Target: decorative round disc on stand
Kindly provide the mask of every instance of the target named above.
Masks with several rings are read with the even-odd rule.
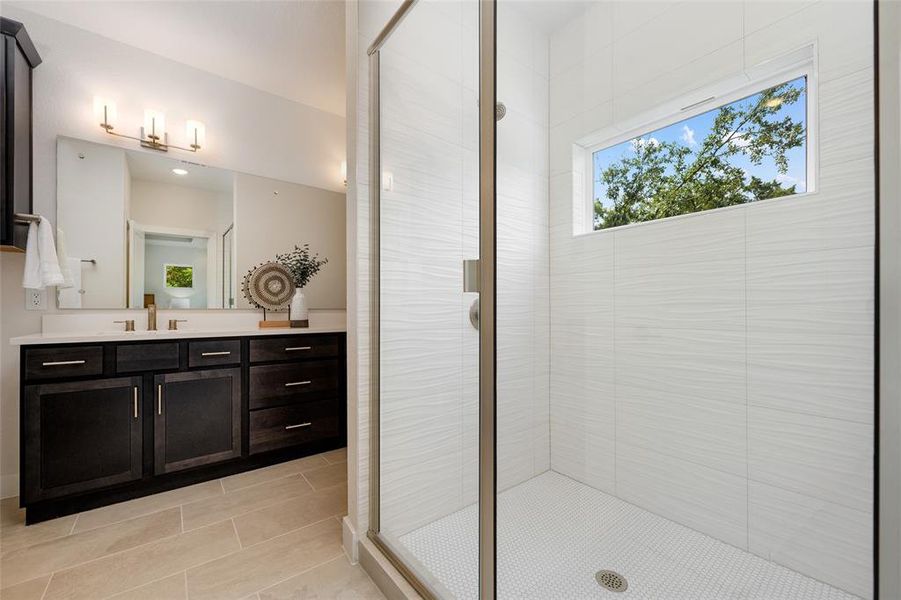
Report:
[[[282,310],[289,306],[295,290],[295,286],[291,275],[287,269],[279,263],[267,262],[256,267],[245,276],[243,284],[243,289],[245,296],[259,307],[268,310]]]

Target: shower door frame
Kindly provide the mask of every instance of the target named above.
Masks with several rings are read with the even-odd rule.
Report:
[[[480,305],[479,332],[479,484],[478,489],[479,535],[479,600],[496,599],[496,198],[496,0],[479,0],[479,301]],[[370,305],[369,524],[367,536],[418,593],[428,600],[439,597],[430,587],[391,547],[380,534],[380,236],[381,176],[380,135],[380,50],[418,1],[404,0],[368,48],[370,76],[369,98],[370,272]]]

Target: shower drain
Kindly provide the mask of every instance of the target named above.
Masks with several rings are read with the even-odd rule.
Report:
[[[628,584],[626,578],[614,571],[608,570],[601,570],[596,573],[595,577],[599,585],[606,589],[615,592],[623,592],[627,590]]]

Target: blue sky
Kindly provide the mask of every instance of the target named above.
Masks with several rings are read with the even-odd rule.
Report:
[[[733,157],[733,164],[745,169],[749,176],[754,175],[766,181],[777,179],[785,185],[796,184],[798,193],[805,191],[806,181],[806,136],[805,143],[787,152],[789,167],[787,174],[779,174],[772,159],[765,157],[760,165],[754,165],[745,157],[740,155]],[[647,133],[640,137],[646,140],[653,138],[661,142],[668,141],[676,142],[697,150],[701,142],[709,133],[719,107],[698,115]],[[634,153],[632,139],[594,153],[593,157],[594,197],[600,199],[605,206],[610,207],[612,203],[605,197],[606,187],[601,180],[601,174],[606,167],[615,162]],[[806,79],[801,77],[788,83],[802,92],[800,98],[792,105],[783,105],[772,118],[779,121],[787,115],[795,121],[803,123],[806,130]],[[759,93],[729,104],[746,108],[756,103],[759,98]]]

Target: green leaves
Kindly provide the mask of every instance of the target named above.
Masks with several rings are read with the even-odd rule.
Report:
[[[311,254],[309,248],[309,244],[305,244],[301,247],[296,245],[291,252],[276,255],[276,262],[280,263],[291,273],[296,287],[301,288],[305,287],[312,277],[320,271],[322,266],[328,262],[327,257],[320,260],[318,254]]]
[[[787,152],[805,144],[805,123],[794,122],[790,116],[776,117],[783,106],[790,105],[801,99],[804,89],[794,86],[789,82],[772,87],[753,97],[754,103],[737,102],[719,108],[709,132],[695,149],[673,141],[661,142],[652,138],[633,140],[633,152],[608,166],[601,174],[608,206],[597,197],[594,203],[595,230],[794,194],[797,186],[785,186],[777,179],[766,181],[750,175],[734,164],[734,157],[743,156],[755,166],[770,158],[779,174],[786,174],[789,168]]]
[[[193,266],[165,265],[165,279],[166,287],[177,288],[193,288]]]

